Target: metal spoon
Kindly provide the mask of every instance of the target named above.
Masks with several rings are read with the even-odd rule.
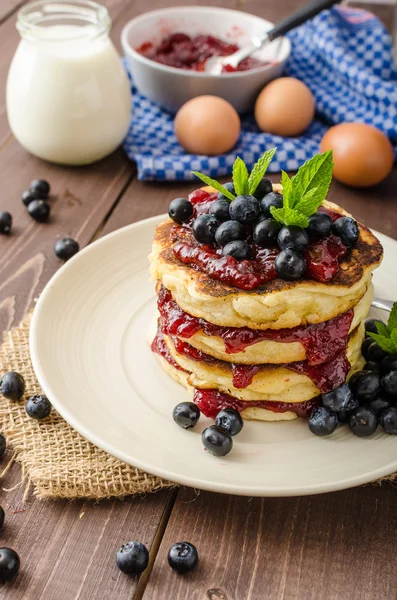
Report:
[[[386,311],[391,312],[393,304],[393,301],[378,298],[374,297],[372,302],[371,305],[375,308],[381,309]]]
[[[315,16],[323,10],[331,7],[341,0],[313,0],[283,20],[261,36],[257,36],[253,37],[251,43],[245,47],[230,55],[225,57],[212,57],[206,60],[204,71],[207,73],[217,75],[221,74],[224,66],[229,65],[235,68],[239,65],[242,60],[246,58],[259,49],[301,24]]]

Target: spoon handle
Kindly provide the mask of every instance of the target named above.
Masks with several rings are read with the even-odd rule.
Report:
[[[271,41],[281,36],[315,16],[323,10],[330,8],[335,4],[336,4],[341,0],[313,0],[313,1],[304,6],[291,15],[290,15],[274,26],[274,28],[267,32],[267,37]]]
[[[372,306],[376,308],[382,309],[390,312],[392,308],[393,305],[393,301],[386,300],[374,297],[372,302]]]

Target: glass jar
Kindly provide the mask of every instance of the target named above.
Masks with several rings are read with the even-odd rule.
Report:
[[[109,38],[111,21],[106,8],[89,0],[73,0],[62,3],[39,1],[27,5],[19,12],[17,26],[22,38],[10,66],[7,84],[7,110],[10,127],[17,140],[31,153],[52,162],[70,165],[81,165],[91,163],[105,157],[118,147],[127,133],[131,110],[131,97],[128,79],[118,54]]]

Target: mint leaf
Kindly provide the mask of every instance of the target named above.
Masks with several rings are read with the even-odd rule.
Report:
[[[308,226],[308,217],[294,209],[288,207],[279,208],[271,207],[270,211],[274,219],[280,223],[284,225],[293,225],[304,228]]]
[[[249,185],[248,181],[249,179],[249,175],[248,170],[243,160],[239,157],[237,157],[233,165],[233,172],[232,177],[235,190],[237,195],[243,195],[249,193]]]
[[[276,151],[276,148],[266,151],[258,160],[254,166],[252,170],[248,180],[248,193],[252,195],[256,190],[261,180],[265,174],[268,167]]]
[[[394,302],[392,309],[389,316],[388,324],[388,328],[389,328],[391,332],[392,330],[397,329],[397,302]]]
[[[301,166],[296,175],[292,178],[293,186],[293,198],[291,198],[290,207],[299,209],[299,204],[312,189],[317,188],[317,194],[311,197],[312,215],[326,197],[332,179],[333,159],[333,150],[329,151],[316,155],[311,159],[307,161]]]
[[[376,323],[376,327],[378,334],[384,336],[382,337],[390,338],[390,331],[388,327],[383,323]]]
[[[395,344],[397,350],[397,329],[395,329],[391,332],[391,336],[390,337],[394,344]]]
[[[288,174],[284,171],[282,171],[281,180],[281,184],[283,187],[283,198],[285,198],[286,203],[289,204],[288,200],[292,192],[292,181]]]
[[[210,186],[211,186],[223,194],[227,198],[231,201],[235,200],[235,196],[217,181],[199,172],[195,171],[193,171],[194,176],[195,175],[205,183]]]
[[[378,334],[376,334],[369,332],[369,336],[376,341],[381,348],[386,352],[393,354],[393,353],[397,353],[397,338],[395,342],[391,339]]]

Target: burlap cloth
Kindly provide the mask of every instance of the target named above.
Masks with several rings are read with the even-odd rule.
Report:
[[[29,418],[25,411],[24,402],[12,402],[6,399],[0,393],[0,431],[6,435],[8,444],[14,450],[13,459],[22,465],[22,482],[26,482],[26,494],[32,484],[34,494],[41,498],[88,498],[97,499],[149,493],[175,485],[125,464],[109,455],[86,440],[68,425],[54,409],[49,418],[41,422]],[[5,334],[3,344],[0,349],[0,374],[9,371],[16,371],[22,374],[26,383],[26,396],[42,393],[34,373],[29,352],[29,332],[31,315],[28,315],[20,325]],[[3,476],[7,470],[7,466],[3,471]]]

